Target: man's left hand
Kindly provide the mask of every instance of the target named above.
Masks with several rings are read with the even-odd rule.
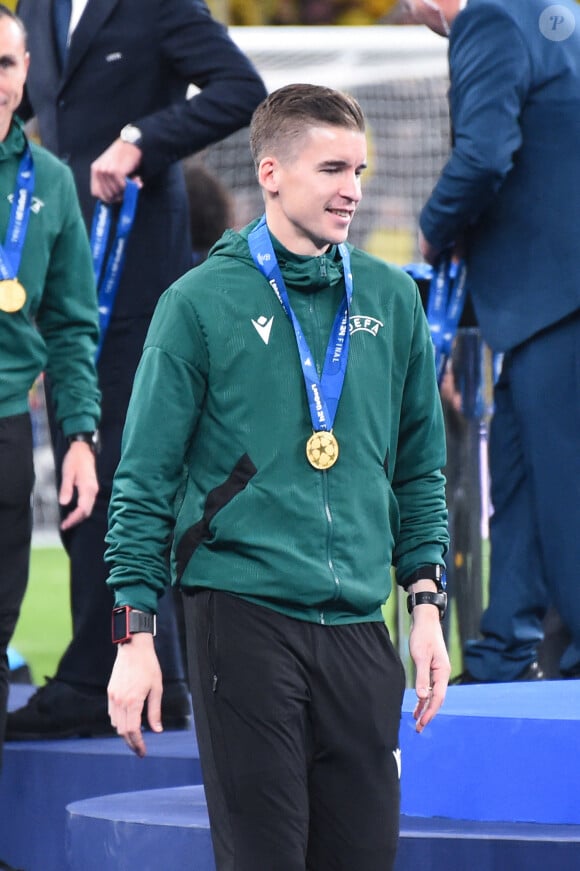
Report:
[[[70,446],[64,458],[62,468],[62,481],[59,493],[59,505],[65,506],[71,503],[76,489],[77,499],[76,506],[61,523],[61,529],[66,530],[86,519],[92,512],[99,487],[97,480],[95,458],[90,446],[84,442],[75,441]]]
[[[416,721],[416,732],[421,732],[434,718],[444,701],[451,671],[451,667],[444,639],[438,609],[430,604],[425,604],[414,607],[412,625],[409,640],[409,649],[416,668],[416,688],[417,702],[413,715]]]

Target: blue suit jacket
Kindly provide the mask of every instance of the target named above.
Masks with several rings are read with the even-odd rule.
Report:
[[[249,124],[253,110],[267,93],[254,67],[228,36],[225,28],[211,17],[203,0],[90,0],[72,37],[65,68],[59,68],[52,26],[52,0],[21,0],[17,10],[26,24],[31,61],[22,116],[36,114],[43,144],[70,164],[74,174],[85,219],[90,228],[95,201],[90,194],[90,164],[117,138],[122,127],[130,122],[140,127],[143,134],[141,174],[144,181],[113,317],[149,317],[162,291],[192,265],[186,192],[179,160]],[[196,84],[201,91],[192,100],[185,99],[188,83]]]
[[[580,308],[580,6],[572,0],[558,0],[557,8],[564,14],[554,16],[554,0],[469,0],[467,7],[457,16],[451,29],[449,51],[450,79],[450,108],[454,134],[453,151],[420,218],[421,229],[431,244],[443,248],[464,236],[467,244],[469,285],[484,339],[497,351],[506,351]]]

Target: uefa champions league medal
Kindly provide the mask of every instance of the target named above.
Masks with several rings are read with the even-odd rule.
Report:
[[[16,312],[23,308],[26,301],[26,292],[23,286],[15,277],[11,279],[4,279],[0,280],[0,310],[9,313]]]
[[[306,455],[309,462],[316,470],[324,470],[329,468],[334,465],[338,458],[339,454],[339,448],[337,440],[332,431],[315,431],[306,443]]]

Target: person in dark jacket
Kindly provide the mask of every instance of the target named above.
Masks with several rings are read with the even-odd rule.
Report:
[[[271,94],[253,114],[250,137],[266,214],[239,232],[228,230],[203,262],[171,286],[158,303],[136,377],[110,509],[107,558],[115,597],[114,636],[119,648],[109,687],[110,720],[136,754],[143,755],[142,708],[147,699],[149,726],[162,729],[162,682],[152,637],[157,602],[167,583],[164,555],[172,535],[174,581],[183,590],[194,714],[218,871],[290,871],[318,868],[370,871],[393,868],[399,829],[399,726],[406,675],[381,613],[391,588],[391,565],[396,566],[398,582],[409,590],[408,606],[414,616],[409,645],[416,666],[417,730],[422,732],[443,703],[450,667],[439,620],[445,608],[443,561],[448,542],[444,488],[445,440],[432,345],[417,286],[405,273],[345,243],[361,195],[361,176],[366,165],[365,123],[359,104],[344,93],[309,85],[290,85]]]
[[[31,699],[27,706],[10,714],[7,727],[8,740],[48,738],[77,734],[90,735],[111,731],[107,715],[106,687],[115,654],[110,641],[111,594],[107,587],[103,553],[112,478],[119,459],[122,430],[134,374],[154,307],[163,289],[191,266],[188,208],[181,159],[249,124],[252,112],[266,91],[256,70],[200,0],[75,0],[61,40],[61,0],[21,0],[19,11],[28,29],[31,63],[22,115],[36,114],[42,143],[69,163],[74,175],[87,227],[91,228],[97,199],[112,205],[112,237],[129,176],[140,187],[132,229],[126,242],[125,259],[112,306],[108,295],[103,304],[110,318],[105,333],[103,319],[98,371],[103,397],[100,452],[97,459],[100,493],[90,522],[66,535],[64,542],[70,558],[73,637],[63,655],[54,678]],[[190,726],[190,703],[175,635],[175,619],[166,596],[158,640],[165,682],[165,716],[168,727]],[[56,433],[57,455],[62,451],[61,433]],[[199,93],[187,99],[189,86],[196,85]]]
[[[463,247],[467,259],[468,281],[483,338],[504,360],[496,387],[490,437],[490,467],[492,491],[490,599],[481,623],[481,637],[468,642],[464,654],[466,670],[457,680],[463,683],[542,679],[537,652],[543,637],[542,622],[551,601],[570,634],[560,661],[560,677],[580,677],[580,585],[577,568],[580,558],[580,454],[577,437],[580,426],[580,297],[577,231],[580,221],[580,7],[572,0],[553,3],[548,0],[411,0],[415,18],[449,38],[450,107],[454,138],[451,154],[420,216],[423,255],[432,263],[444,248]]]

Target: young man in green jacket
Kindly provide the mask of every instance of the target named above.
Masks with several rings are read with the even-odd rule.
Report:
[[[31,496],[34,481],[32,433],[27,394],[40,373],[46,370],[53,384],[56,415],[71,445],[64,459],[59,501],[72,507],[62,524],[64,530],[84,520],[91,512],[98,488],[92,442],[101,411],[94,360],[98,334],[98,315],[89,244],[70,170],[45,150],[28,141],[20,121],[13,114],[20,101],[28,67],[25,33],[20,21],[5,6],[0,6],[0,457],[0,755],[4,733],[8,687],[7,647],[14,630],[27,583],[32,525]]]
[[[445,463],[444,432],[429,332],[415,284],[403,273],[345,243],[361,195],[361,175],[367,162],[364,119],[358,103],[342,93],[309,85],[292,85],[275,92],[256,110],[251,127],[251,144],[265,201],[265,217],[238,233],[228,230],[203,264],[172,285],[158,304],[135,382],[111,506],[108,557],[115,594],[114,637],[120,645],[108,692],[112,724],[139,756],[146,752],[139,720],[146,699],[150,728],[159,732],[162,684],[151,633],[157,598],[167,583],[166,552],[172,537],[174,581],[184,590],[194,712],[218,871],[271,871],[274,856],[277,871],[304,871],[305,867],[374,871],[393,868],[399,825],[399,723],[406,676],[380,612],[391,588],[390,567],[396,565],[398,582],[409,589],[413,623],[409,643],[417,671],[417,730],[422,731],[443,703],[450,666],[441,631],[443,557],[448,543],[442,469]]]

